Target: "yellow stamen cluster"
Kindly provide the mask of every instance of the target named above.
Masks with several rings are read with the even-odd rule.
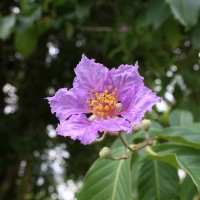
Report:
[[[116,95],[116,89],[114,89],[113,91],[111,86],[108,86],[108,89],[104,90],[104,92],[97,92],[96,89],[95,89],[90,92],[91,100],[87,100],[87,102],[90,107],[91,112],[98,117],[101,118],[107,119],[108,117],[112,117],[116,116],[116,106],[117,102]]]

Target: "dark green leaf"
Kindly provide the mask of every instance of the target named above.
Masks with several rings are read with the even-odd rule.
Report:
[[[141,156],[138,155],[140,154],[135,153],[132,155],[131,170],[131,181],[132,185],[131,183],[132,187],[132,197],[133,199],[137,199],[138,195],[137,184],[138,186],[138,179],[140,178],[140,174],[139,173],[142,163],[143,160]]]
[[[181,32],[180,28],[180,24],[176,21],[172,21],[171,17],[170,19],[165,22],[161,29],[161,30],[165,36],[167,40],[173,49],[177,48],[180,43],[182,39],[182,36],[180,32]]]
[[[176,127],[171,127],[164,129],[160,134],[156,135],[161,138],[169,140],[174,142],[183,144],[189,146],[193,147],[198,148],[200,149],[200,131],[195,128],[195,125],[192,129],[192,123],[188,128]]]
[[[20,0],[20,9],[23,13],[26,16],[30,16],[35,19],[35,20],[40,18],[42,10],[42,6],[38,4],[37,5],[34,1],[26,0]]]
[[[199,43],[200,39],[200,24],[198,24],[198,25],[194,27],[191,31],[190,35],[192,44],[194,48],[200,48],[200,41]]]
[[[37,45],[38,39],[37,34],[34,27],[31,27],[22,32],[16,33],[15,38],[15,47],[17,51],[21,54],[26,57],[30,55],[35,49]]]
[[[181,196],[181,200],[189,200],[194,199],[191,197],[195,197],[193,196],[197,193],[197,189],[192,180],[190,177],[191,176],[186,176],[181,185],[181,190],[180,192]]]
[[[173,167],[169,165],[155,160],[153,161],[149,160],[145,160],[141,168],[138,183],[138,187],[139,199],[142,200],[166,200],[179,199],[179,180],[176,168]]]
[[[38,25],[41,22],[39,21],[43,21],[47,23],[52,20],[50,19],[52,18],[45,18],[41,19],[42,10],[40,6],[36,6],[38,7],[35,7],[33,11],[30,13],[31,14],[26,16],[20,15],[18,18],[18,25],[16,26],[17,32],[22,32],[27,30],[25,29],[32,28],[36,25],[35,24],[36,21]]]
[[[153,146],[152,149],[154,151],[154,155],[150,156],[147,156],[150,158],[160,160],[167,163],[171,164],[173,166],[177,166],[182,169],[189,174],[193,181],[197,187],[200,192],[200,172],[199,168],[200,164],[200,150],[194,149],[192,148],[179,145],[171,144],[163,144],[161,145]]]

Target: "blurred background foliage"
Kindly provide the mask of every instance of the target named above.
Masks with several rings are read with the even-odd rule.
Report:
[[[35,200],[56,199],[74,199],[73,194],[67,191],[66,185],[70,187],[70,191],[76,191],[82,177],[96,157],[102,145],[84,146],[67,138],[57,137],[55,131],[57,121],[55,117],[50,114],[50,109],[44,97],[53,95],[56,90],[62,87],[71,87],[74,76],[74,68],[80,60],[82,53],[111,68],[116,67],[122,63],[132,64],[138,59],[140,67],[140,74],[145,77],[145,83],[165,99],[161,105],[156,108],[153,117],[166,126],[168,122],[168,115],[171,110],[177,108],[189,110],[193,113],[195,120],[200,120],[200,73],[199,68],[200,60],[200,20],[199,16],[200,8],[200,1],[194,0],[99,0],[95,1],[89,0],[15,0],[11,1],[1,0],[0,5],[0,130],[1,137],[0,142],[0,200],[18,200],[31,199]]]

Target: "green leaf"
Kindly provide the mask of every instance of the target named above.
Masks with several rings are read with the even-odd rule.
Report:
[[[199,44],[200,38],[200,24],[199,24],[193,28],[190,33],[190,36],[192,44],[194,48],[200,48],[200,42]]]
[[[25,57],[29,56],[35,49],[37,45],[38,39],[38,37],[36,31],[34,27],[29,27],[31,28],[27,28],[25,31],[16,33],[15,38],[15,47],[17,51]]]
[[[160,138],[166,139],[172,141],[183,144],[189,146],[194,147],[200,149],[200,131],[196,129],[196,126],[193,127],[193,129],[191,124],[188,128],[176,127],[172,127],[164,129],[161,133],[157,135]]]
[[[138,186],[138,179],[140,178],[140,174],[139,173],[142,163],[143,160],[142,155],[141,157],[138,153],[134,153],[132,156],[131,167],[131,181],[132,185],[131,183],[132,187],[132,197],[133,199],[137,199],[138,195],[137,184]]]
[[[189,28],[197,24],[198,20],[199,13],[200,9],[200,1],[198,0],[166,0],[167,3],[169,3],[171,9],[173,14],[174,14],[175,18],[180,21],[183,25],[189,27]]]
[[[191,176],[186,176],[186,177],[183,181],[181,185],[181,189],[180,193],[181,197],[181,200],[189,200],[194,199],[191,197],[194,197],[197,192],[197,189],[192,180],[190,177]]]
[[[200,123],[199,122],[195,122],[195,123],[190,124],[189,128],[196,131],[200,132]]]
[[[179,199],[179,180],[176,168],[173,167],[169,165],[155,160],[153,161],[149,160],[145,160],[141,168],[139,178],[138,187],[139,199],[142,200],[164,200]]]
[[[148,155],[147,157],[152,159],[156,159],[167,163],[173,165],[171,166],[175,166],[175,165],[184,170],[190,176],[200,192],[200,172],[199,168],[200,164],[200,150],[194,149],[192,148],[179,145],[171,144],[164,144],[160,145],[157,145],[152,147],[152,151],[158,155]]]
[[[129,160],[123,160],[117,161],[101,159],[99,158],[92,166],[85,177],[83,181],[83,186],[80,191],[78,195],[78,200],[103,200],[101,199],[110,200],[130,200],[131,198],[131,187],[130,164]],[[123,152],[123,148],[119,148],[114,151],[115,155],[121,156]]]
[[[156,0],[152,0],[150,1],[149,2],[148,7],[146,15],[146,20],[147,24],[152,25],[154,29],[156,29],[160,27],[167,19],[170,15],[171,14],[170,11],[169,7],[164,1]]]
[[[15,15],[11,15],[9,16],[5,16],[7,17],[0,18],[0,39],[1,39],[5,40],[9,38],[9,37],[12,32],[12,28],[14,27],[16,20]]]
[[[188,111],[182,110],[177,110],[179,109],[172,111],[169,117],[169,124],[172,126],[177,126],[175,125],[182,126],[187,126],[187,125],[192,123],[193,122],[193,118],[192,114]]]

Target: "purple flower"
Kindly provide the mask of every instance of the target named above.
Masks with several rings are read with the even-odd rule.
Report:
[[[105,131],[115,133],[122,130],[128,133],[132,132],[133,126],[130,124],[139,124],[141,121],[146,111],[151,111],[153,105],[154,105],[162,99],[156,96],[156,94],[146,87],[144,86],[143,79],[138,72],[138,62],[134,66],[130,65],[121,65],[116,69],[109,70],[101,64],[95,63],[94,59],[89,59],[84,55],[82,55],[82,59],[75,69],[76,77],[75,77],[72,90],[64,88],[58,90],[53,97],[49,97],[47,98],[51,107],[52,113],[56,113],[56,115],[60,121],[60,123],[56,129],[59,135],[71,137],[74,140],[78,139],[83,144],[90,144],[99,137],[98,132]],[[87,113],[90,117],[86,116]]]

